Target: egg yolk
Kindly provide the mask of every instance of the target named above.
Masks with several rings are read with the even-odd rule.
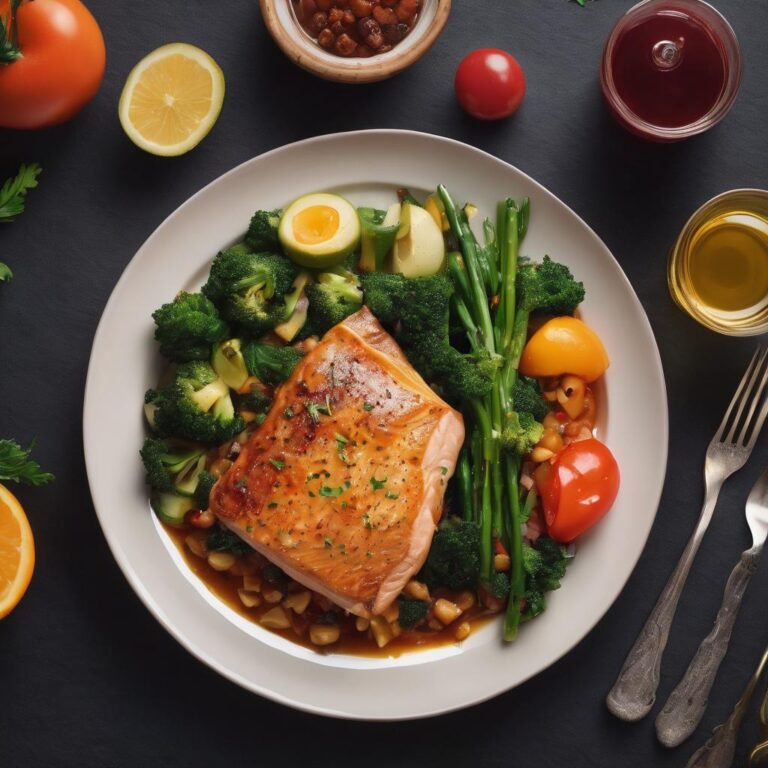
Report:
[[[310,245],[325,242],[334,236],[339,228],[339,214],[337,210],[329,206],[321,205],[316,205],[305,208],[295,215],[292,224],[294,237],[299,243]]]

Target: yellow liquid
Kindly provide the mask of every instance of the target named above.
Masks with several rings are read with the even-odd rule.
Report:
[[[719,321],[746,319],[762,312],[768,305],[768,220],[753,212],[741,210],[730,210],[718,214],[700,225],[688,240],[687,252],[682,254],[691,291],[697,299],[699,311],[713,315]]]

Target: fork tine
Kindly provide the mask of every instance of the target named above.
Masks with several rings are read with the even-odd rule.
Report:
[[[753,416],[762,397],[768,382],[768,368],[766,368],[763,373],[761,380],[755,392],[754,392],[749,410],[745,419],[743,427],[738,439],[738,444],[747,445],[747,435],[750,435],[749,444],[754,445],[752,441],[752,437],[757,437],[763,424],[765,407],[761,408],[755,421],[753,421]]]
[[[714,436],[713,441],[721,442],[727,425],[734,409],[740,401],[756,366],[756,362],[762,351],[762,347],[758,346],[744,375],[729,405],[718,430]]]
[[[766,399],[756,419],[746,447],[750,452],[755,444],[768,415],[768,399]]]
[[[727,443],[736,444],[736,436],[744,409],[748,402],[754,402],[756,395],[754,388],[757,382],[761,370],[768,352],[760,345],[761,354],[757,362],[747,387],[744,391],[740,400],[739,406],[725,441]]]

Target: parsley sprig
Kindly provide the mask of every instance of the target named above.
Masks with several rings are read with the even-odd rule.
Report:
[[[34,446],[34,440],[26,450],[14,440],[0,439],[0,480],[17,482],[35,486],[43,485],[54,480],[52,473],[43,472],[38,463],[28,458]]]
[[[0,223],[9,223],[15,220],[24,210],[26,193],[38,185],[37,178],[41,172],[41,167],[34,163],[29,165],[22,164],[16,176],[6,180],[0,189]],[[11,269],[5,264],[0,261],[0,282],[10,280],[13,276]],[[5,28],[0,23],[0,61],[2,61],[3,41]]]
[[[0,189],[0,221],[8,222],[12,221],[24,211],[25,196],[28,191],[38,186],[37,178],[42,170],[38,164],[34,163],[28,165],[22,164],[18,173],[15,177],[7,179]]]

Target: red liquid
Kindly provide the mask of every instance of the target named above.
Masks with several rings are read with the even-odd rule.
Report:
[[[644,19],[620,34],[616,42],[611,61],[612,72],[616,91],[627,107],[646,123],[666,128],[678,128],[694,123],[709,113],[720,97],[727,78],[727,65],[722,47],[708,27],[695,17],[681,11],[662,11],[654,16]],[[668,69],[654,55],[654,46],[662,41],[671,41],[679,46],[679,61]]]

